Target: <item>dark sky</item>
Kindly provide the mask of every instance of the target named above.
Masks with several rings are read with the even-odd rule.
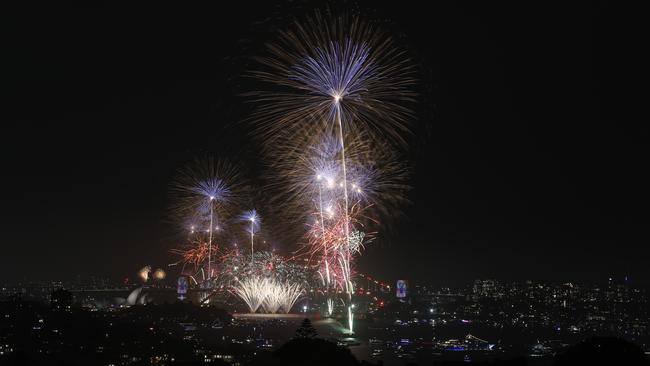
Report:
[[[648,130],[646,122],[632,112],[641,99],[632,95],[644,42],[627,15],[634,10],[615,9],[606,2],[567,7],[538,3],[528,5],[460,4],[361,1],[333,5],[340,9],[350,7],[371,20],[380,20],[418,64],[421,94],[410,156],[414,171],[407,218],[397,223],[395,232],[369,248],[359,263],[360,271],[389,280],[400,278],[439,285],[457,285],[478,278],[600,281],[611,275],[630,275],[633,281],[647,283],[650,276],[648,238]],[[288,21],[311,13],[313,5],[297,2],[263,5],[239,1],[217,2],[210,8],[152,2],[137,8],[119,5],[81,8],[26,8],[4,10],[3,87],[9,115],[2,126],[2,202],[0,275],[9,280],[92,276],[131,277],[143,264],[166,265],[173,240],[165,222],[170,179],[185,162],[199,154],[234,154],[253,174],[259,172],[257,146],[250,139],[247,125],[239,122],[251,111],[245,102],[242,75],[251,64],[250,59]]]

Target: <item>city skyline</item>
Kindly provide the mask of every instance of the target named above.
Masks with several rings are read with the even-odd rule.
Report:
[[[629,284],[626,280],[609,279],[598,284],[523,282],[515,283],[490,280],[476,280],[458,289],[408,285],[404,294],[396,294],[393,288],[371,286],[363,290],[368,293],[356,297],[356,307],[360,325],[352,338],[348,335],[341,336],[342,307],[337,304],[335,314],[323,317],[326,308],[322,292],[300,297],[289,314],[247,313],[244,305],[232,298],[220,298],[217,303],[197,305],[202,289],[194,287],[184,300],[175,300],[179,294],[176,287],[156,280],[147,284],[112,284],[102,281],[44,284],[40,287],[31,284],[0,288],[0,328],[7,331],[0,336],[0,358],[21,364],[58,359],[86,360],[86,364],[113,362],[127,365],[157,363],[192,362],[213,362],[204,359],[224,359],[243,364],[274,364],[273,359],[291,356],[300,360],[300,364],[310,363],[309,352],[293,351],[286,354],[283,350],[305,336],[338,345],[338,351],[352,354],[351,364],[382,362],[387,365],[420,364],[452,364],[456,362],[515,362],[521,365],[557,365],[560,359],[589,344],[594,345],[573,357],[592,365],[601,357],[614,358],[618,362],[627,357],[641,365],[647,364],[648,344],[648,291]],[[91,322],[91,327],[75,328],[74,323]],[[124,338],[134,339],[126,348]],[[341,364],[329,359],[326,364]]]

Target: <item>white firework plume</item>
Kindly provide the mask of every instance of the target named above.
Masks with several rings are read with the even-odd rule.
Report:
[[[266,290],[265,298],[262,306],[265,312],[274,314],[278,312],[282,303],[282,299],[284,295],[284,289],[281,285],[274,281],[270,285]]]
[[[292,284],[286,283],[282,286],[283,290],[283,295],[281,298],[281,308],[285,313],[289,313],[291,309],[295,303],[300,297],[303,291],[302,287],[298,284],[294,283]]]
[[[281,282],[271,278],[257,276],[253,276],[237,282],[232,291],[243,300],[248,306],[251,313],[257,312],[260,306],[264,313],[277,313],[280,309],[287,314],[301,295],[303,291],[302,287],[299,283],[285,282]]]
[[[234,292],[247,304],[251,313],[255,313],[263,303],[266,296],[267,290],[271,282],[272,281],[266,278],[252,277],[238,281],[234,288]]]

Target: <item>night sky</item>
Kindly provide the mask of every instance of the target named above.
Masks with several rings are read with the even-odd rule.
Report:
[[[648,217],[648,126],[633,110],[642,100],[632,92],[644,44],[634,23],[625,21],[624,12],[603,2],[578,6],[466,4],[441,4],[366,1],[330,4],[337,9],[350,9],[379,24],[407,49],[418,70],[420,99],[410,151],[413,174],[410,202],[391,234],[369,247],[358,263],[360,271],[390,281],[400,278],[438,285],[456,285],[487,277],[505,280],[604,281],[607,277],[629,275],[634,283],[650,283]],[[208,153],[238,159],[254,183],[260,170],[258,145],[250,137],[250,126],[242,122],[250,112],[243,75],[251,68],[252,60],[288,21],[311,14],[316,5],[299,2],[273,4],[218,1],[210,8],[152,2],[137,8],[113,4],[102,7],[9,9],[3,12],[3,77],[5,113],[1,145],[2,201],[0,275],[9,282],[25,279],[69,279],[78,276],[132,277],[142,265],[163,266],[172,261],[168,251],[176,243],[168,221],[169,184],[176,171],[195,156]]]

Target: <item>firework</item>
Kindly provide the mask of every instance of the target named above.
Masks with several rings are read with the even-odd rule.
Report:
[[[256,251],[252,259],[248,255],[232,254],[222,257],[221,267],[222,269],[222,275],[220,282],[224,287],[233,286],[242,278],[256,277],[272,278],[282,283],[287,282],[297,283],[303,286],[308,286],[308,281],[304,266],[301,266],[278,255],[267,251]]]
[[[269,281],[269,285],[265,289],[264,300],[262,305],[265,312],[275,314],[279,310],[282,303],[282,298],[284,295],[284,290],[282,286],[278,283],[274,281]]]
[[[390,38],[371,25],[351,16],[334,16],[317,13],[303,23],[295,23],[291,29],[279,32],[279,40],[269,45],[267,55],[259,58],[261,68],[251,74],[256,79],[274,85],[267,90],[254,91],[251,95],[258,105],[254,118],[259,133],[268,146],[274,149],[279,140],[297,134],[311,135],[318,130],[337,129],[338,119],[348,131],[363,130],[372,132],[373,137],[385,136],[398,143],[405,144],[404,134],[409,131],[408,123],[412,116],[408,106],[414,102],[415,94],[412,90],[414,70],[404,52],[395,46]]]
[[[286,313],[289,313],[294,304],[301,295],[303,290],[299,284],[291,283],[282,283],[275,281],[271,281],[270,285],[267,290],[265,299],[263,305],[264,308],[267,313],[276,313],[279,309]]]
[[[141,279],[143,282],[147,282],[149,279],[151,271],[151,266],[147,265],[138,271],[138,275]]]
[[[253,276],[237,282],[232,291],[247,304],[251,313],[255,313],[261,308],[266,313],[277,313],[280,309],[286,313],[289,313],[291,309],[303,291],[299,284],[287,282],[283,283],[271,278],[257,276]]]
[[[217,252],[219,248],[218,243],[214,242],[215,233],[220,231],[222,224],[230,214],[233,206],[237,206],[243,187],[237,170],[231,165],[223,161],[218,161],[210,157],[202,160],[198,159],[180,172],[172,187],[175,202],[173,208],[174,216],[183,223],[190,235],[190,241],[196,245],[194,249],[186,248],[175,252],[185,258],[181,260],[184,264],[191,263],[197,267],[201,265],[204,260],[207,264],[207,278],[212,280],[216,275],[213,269],[213,254]],[[204,255],[204,246],[207,246],[207,255]],[[201,267],[201,272],[206,275]]]
[[[295,303],[300,297],[303,291],[300,285],[296,283],[286,283],[282,285],[282,295],[280,298],[280,307],[285,313],[289,313],[291,309]]]
[[[174,187],[176,198],[175,212],[189,232],[188,244],[172,251],[181,257],[177,263],[192,270],[191,279],[201,272],[206,299],[220,289],[227,289],[245,302],[251,312],[288,312],[304,290],[309,288],[308,272],[314,269],[327,293],[328,314],[332,313],[334,300],[329,291],[343,293],[350,332],[353,327],[352,298],[354,291],[354,260],[374,237],[380,223],[395,212],[394,208],[405,199],[407,170],[400,158],[400,148],[405,146],[411,117],[410,104],[415,101],[413,71],[404,52],[395,47],[391,40],[371,25],[351,16],[325,16],[317,14],[303,23],[295,23],[290,30],[280,33],[277,42],[269,45],[267,56],[259,58],[260,68],[251,75],[270,87],[250,93],[257,107],[254,112],[255,132],[263,142],[262,146],[272,175],[271,190],[282,192],[271,197],[271,207],[292,218],[283,222],[300,222],[306,230],[304,245],[293,257],[305,261],[298,264],[255,247],[255,240],[260,230],[261,220],[255,209],[236,219],[250,235],[250,253],[237,247],[223,248],[227,233],[216,234],[239,205],[239,178],[232,166],[212,160],[194,166],[183,172]],[[302,225],[290,225],[300,231]]]
[[[270,90],[253,93],[259,106],[255,116],[258,132],[266,143],[266,151],[275,151],[274,161],[278,161],[277,157],[304,151],[311,136],[328,136],[337,139],[337,165],[326,162],[316,176],[335,174],[340,176],[341,196],[335,200],[341,214],[338,220],[342,230],[335,231],[341,236],[327,244],[322,186],[318,185],[318,202],[322,240],[318,247],[324,250],[326,277],[330,282],[330,255],[335,255],[348,299],[348,315],[350,332],[353,324],[351,303],[353,290],[350,262],[354,253],[361,248],[363,235],[350,235],[357,232],[351,225],[351,195],[363,193],[361,182],[352,183],[350,173],[346,141],[352,136],[368,135],[373,142],[387,138],[393,142],[404,143],[403,134],[408,131],[409,110],[405,105],[413,101],[411,69],[402,52],[393,47],[392,42],[371,26],[351,17],[323,17],[318,13],[304,25],[296,24],[292,30],[281,32],[279,41],[269,46],[269,56],[260,59],[264,68],[252,74],[257,78],[274,85]],[[333,252],[328,251],[331,243],[335,247]],[[355,171],[360,175],[369,172]],[[328,201],[326,207],[333,207]],[[337,179],[330,176],[326,180]]]
[[[286,221],[306,221],[310,229],[307,235],[310,248],[317,252],[311,251],[310,258],[317,258],[322,266],[318,271],[324,288],[337,287],[332,278],[333,272],[338,272],[339,279],[352,277],[350,261],[354,255],[360,253],[367,238],[356,227],[363,227],[365,231],[377,231],[380,222],[386,223],[390,217],[395,215],[397,204],[404,200],[404,193],[407,189],[407,177],[406,170],[389,150],[383,150],[376,148],[361,135],[349,137],[346,142],[348,146],[346,180],[344,176],[341,160],[342,144],[337,137],[315,136],[312,143],[303,151],[290,153],[285,159],[279,159],[274,169],[280,179],[276,178],[277,185],[285,188],[278,200],[285,203],[277,206],[289,213]],[[333,310],[333,300],[328,298],[328,314]],[[338,284],[352,283],[350,281],[343,281]],[[352,255],[345,255],[349,250]],[[345,181],[351,183],[347,187]]]
[[[310,247],[321,253],[309,256],[317,259],[322,266],[319,270],[324,288],[344,284],[343,291],[353,293],[351,261],[354,255],[360,253],[367,236],[354,227],[363,227],[365,231],[375,232],[382,221],[384,227],[398,211],[396,207],[405,200],[404,194],[407,190],[407,171],[390,149],[382,150],[367,142],[363,135],[348,137],[347,169],[344,175],[341,157],[342,145],[338,138],[329,136],[315,136],[312,143],[302,151],[292,152],[283,159],[279,159],[274,168],[276,185],[283,187],[282,194],[278,196],[277,207],[281,207],[285,214],[285,221],[306,221],[311,230],[307,235]],[[333,299],[327,298],[329,315],[333,309]],[[338,273],[339,283],[334,283],[332,273]]]
[[[222,268],[223,275],[220,279],[221,286],[231,289],[231,292],[244,301],[252,313],[260,309],[267,313],[275,313],[279,311],[289,312],[292,306],[302,293],[304,288],[308,285],[304,266],[300,266],[273,253],[265,251],[257,251],[250,258],[245,255],[230,255],[223,257]]]
[[[174,249],[170,250],[171,253],[180,256],[180,260],[171,264],[174,265],[182,264],[181,272],[184,273],[187,265],[191,265],[194,274],[199,271],[202,263],[208,258],[209,248],[208,243],[195,239],[192,243],[179,249]]]
[[[248,306],[251,313],[255,313],[264,301],[271,285],[272,281],[268,278],[252,277],[251,277],[240,280],[234,288],[234,293],[240,297]]]
[[[274,161],[272,169],[273,174],[266,178],[271,182],[269,189],[279,193],[271,198],[272,205],[277,208],[276,215],[282,216],[284,221],[307,221],[311,218],[313,206],[322,208],[324,217],[334,216],[338,200],[342,200],[344,191],[341,158],[341,145],[339,139],[331,136],[314,136],[307,145],[299,151],[286,152],[283,157]],[[382,228],[388,227],[400,211],[399,208],[407,202],[405,193],[409,190],[407,165],[400,161],[399,154],[392,150],[369,143],[363,135],[349,136],[346,140],[347,179],[350,205],[359,203],[365,206],[365,216],[372,219],[363,221],[365,225],[379,229],[379,221]]]
[[[166,278],[166,272],[162,269],[158,268],[153,274],[154,279],[158,280],[162,280]]]

